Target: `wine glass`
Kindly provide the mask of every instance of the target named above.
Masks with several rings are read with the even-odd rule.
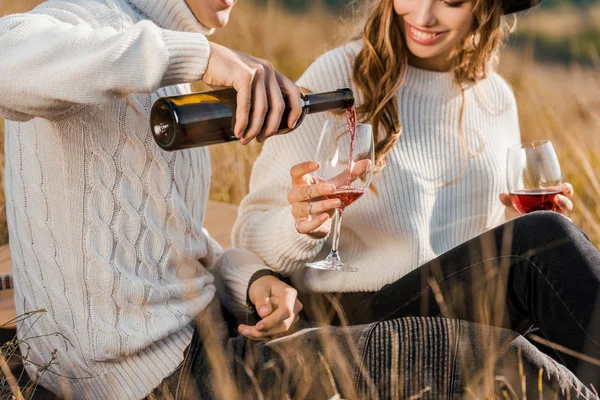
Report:
[[[350,267],[343,263],[339,255],[338,248],[342,215],[345,208],[360,198],[366,191],[371,181],[374,168],[374,146],[372,128],[370,124],[356,124],[348,117],[348,123],[344,122],[343,118],[331,118],[326,120],[322,130],[315,158],[320,164],[320,169],[315,172],[315,178],[318,183],[327,183],[336,185],[336,192],[326,196],[328,199],[337,198],[341,200],[341,206],[335,210],[332,229],[332,247],[328,256],[323,260],[305,264],[309,267],[325,270],[346,271],[354,272],[358,269]]]
[[[537,140],[539,141],[526,142],[509,147],[507,158],[507,185],[512,205],[522,214],[540,210],[556,210],[555,196],[562,192],[562,177],[560,165],[552,143],[548,140]]]

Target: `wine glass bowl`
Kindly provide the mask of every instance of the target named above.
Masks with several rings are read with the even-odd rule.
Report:
[[[526,142],[509,147],[507,157],[507,184],[510,198],[513,205],[519,212],[523,214],[535,211],[546,210],[554,211],[557,207],[555,200],[556,195],[562,192],[562,177],[560,165],[552,143],[548,140],[537,140],[539,141]]]
[[[328,118],[324,124],[317,149],[315,160],[320,163],[320,168],[314,175],[316,182],[332,184],[336,187],[335,193],[325,196],[329,199],[338,198],[341,202],[341,206],[335,210],[332,228],[332,250],[326,259],[319,261],[308,263],[309,267],[326,270],[349,271],[357,271],[357,269],[344,264],[339,256],[338,247],[341,220],[344,209],[352,204],[365,194],[371,181],[374,168],[374,147],[372,129],[371,125],[365,124],[343,123],[343,118]],[[351,117],[347,117],[347,121],[352,121]]]

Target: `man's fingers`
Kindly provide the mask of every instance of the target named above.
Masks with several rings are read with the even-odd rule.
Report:
[[[234,133],[237,138],[241,139],[248,125],[250,112],[252,101],[252,83],[251,81],[246,84],[238,88],[236,87],[237,92],[236,101],[236,121],[234,129]]]
[[[300,90],[294,83],[284,76],[279,73],[275,71],[275,76],[280,88],[281,88],[281,92],[286,94],[288,98],[288,104],[290,108],[290,112],[288,116],[287,124],[290,129],[293,129],[296,125],[303,112],[302,107],[301,94]]]
[[[258,142],[262,142],[275,133],[279,128],[286,105],[272,65],[268,62],[264,65],[265,71],[266,92],[268,97],[268,102],[269,108],[264,127],[257,137]]]
[[[259,135],[264,125],[265,117],[269,109],[268,97],[266,91],[264,79],[264,71],[262,70],[262,66],[259,66],[255,75],[255,79],[253,83],[252,98],[252,107],[251,111],[250,122],[246,131],[243,136],[242,144],[246,144]]]

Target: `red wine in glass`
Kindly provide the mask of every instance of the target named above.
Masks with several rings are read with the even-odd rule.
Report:
[[[527,213],[535,211],[541,211],[545,210],[550,211],[555,211],[557,207],[554,197],[562,192],[559,190],[545,189],[524,189],[522,190],[517,190],[509,194],[513,206],[521,213]]]
[[[556,195],[561,192],[562,182],[562,175],[560,165],[552,143],[548,140],[540,140],[536,141],[525,142],[508,148],[507,159],[507,185],[510,198],[515,209],[523,214],[534,211],[547,210],[554,211],[558,208],[554,199]]]
[[[320,182],[325,182],[335,185],[336,189],[335,193],[327,195],[328,199],[338,198],[341,204],[335,210],[331,235],[331,251],[325,259],[306,263],[308,267],[325,270],[344,271],[358,271],[355,267],[343,263],[340,257],[338,249],[342,216],[345,208],[358,200],[366,191],[369,186],[374,171],[374,144],[371,124],[357,124],[355,109],[348,109],[345,120],[337,117],[329,118],[324,123],[316,153],[315,159],[320,165],[319,170],[315,172],[315,178]]]
[[[366,189],[364,188],[348,186],[341,186],[337,188],[335,193],[325,196],[329,199],[340,199],[341,203],[340,209],[341,208],[343,209],[348,206],[357,200],[365,193]]]

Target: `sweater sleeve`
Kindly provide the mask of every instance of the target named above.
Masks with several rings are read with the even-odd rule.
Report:
[[[0,117],[13,120],[24,121],[37,117],[59,119],[82,107],[110,102],[132,93],[151,93],[160,87],[199,80],[207,68],[209,56],[209,46],[207,38],[201,34],[165,30],[150,21],[142,21],[120,29],[108,23],[104,26],[93,26],[86,17],[90,12],[107,14],[112,11],[90,0],[90,10],[58,1],[46,3],[28,13],[10,15],[0,19],[0,58],[3,67],[0,76]]]
[[[291,189],[290,168],[298,163],[314,160],[321,130],[325,120],[330,116],[327,112],[307,116],[302,124],[292,133],[272,138],[266,142],[259,157],[254,164],[250,184],[250,192],[241,203],[238,216],[232,232],[233,243],[235,247],[247,249],[261,257],[268,266],[284,276],[289,276],[304,266],[306,262],[312,260],[323,248],[326,238],[315,239],[296,231],[287,196]],[[338,48],[322,56],[310,66],[297,83],[301,86],[315,92],[333,90],[343,87],[350,87],[350,76],[351,62],[343,48]]]
[[[223,305],[239,319],[237,320],[242,320],[248,310],[246,306],[246,295],[250,279],[256,272],[268,268],[259,256],[249,251],[240,249],[228,249],[216,260],[214,268],[211,271],[215,277],[215,280],[218,288],[217,292]]]

